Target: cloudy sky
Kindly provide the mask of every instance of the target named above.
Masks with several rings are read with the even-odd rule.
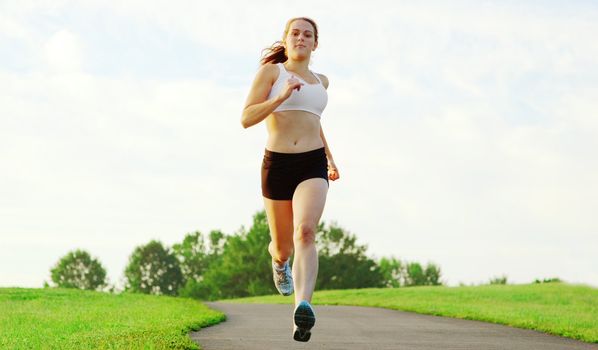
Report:
[[[329,76],[329,104],[322,116],[322,124],[342,178],[331,184],[323,221],[335,222],[356,235],[372,257],[393,256],[405,260],[439,264],[446,284],[487,282],[492,277],[506,275],[511,283],[528,283],[537,278],[559,277],[568,282],[598,286],[598,156],[598,40],[598,4],[588,1],[444,1],[420,3],[388,1],[352,2],[198,1],[0,1],[0,286],[41,287],[53,263],[73,248],[86,249],[107,267],[111,283],[119,281],[133,247],[157,239],[168,245],[179,242],[187,232],[220,229],[229,234],[251,223],[252,214],[262,209],[259,170],[267,134],[263,123],[248,129],[240,127],[241,110],[259,64],[261,50],[280,39],[287,19],[297,16],[313,17],[320,26],[320,45],[312,57],[311,70]]]

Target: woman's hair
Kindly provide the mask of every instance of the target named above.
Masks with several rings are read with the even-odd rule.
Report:
[[[286,39],[290,27],[292,23],[296,20],[304,20],[310,23],[314,27],[314,32],[315,42],[318,42],[318,30],[315,21],[309,18],[305,17],[295,17],[297,18],[292,18],[287,22],[282,39],[282,41],[276,41],[271,47],[263,49],[262,52],[266,51],[261,60],[261,65],[263,65],[270,62],[275,63],[279,63],[287,61],[288,58],[285,52],[285,48],[283,44]]]

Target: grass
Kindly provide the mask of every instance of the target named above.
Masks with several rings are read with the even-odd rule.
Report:
[[[399,288],[316,291],[312,300],[314,304],[325,305],[347,305],[377,307],[427,314],[483,321],[536,330],[547,333],[571,338],[591,343],[598,343],[598,289],[583,285],[574,285],[562,283],[544,283],[540,284],[467,286],[457,287],[434,286]],[[269,296],[222,300],[226,302],[251,303],[293,303],[293,297]]]
[[[223,321],[225,317],[222,313],[209,309],[200,302],[191,299],[126,293],[115,294],[69,289],[46,288],[42,289],[10,288],[0,288],[0,349],[165,349],[200,349],[190,338],[187,332]]]

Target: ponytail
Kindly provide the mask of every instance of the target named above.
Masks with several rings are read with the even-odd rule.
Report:
[[[261,65],[264,65],[270,62],[275,63],[282,63],[287,61],[288,59],[285,48],[282,41],[276,41],[271,47],[263,49],[262,52],[266,51],[261,60]]]

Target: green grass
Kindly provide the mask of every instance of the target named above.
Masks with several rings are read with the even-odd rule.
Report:
[[[222,313],[209,309],[200,302],[191,299],[126,293],[115,294],[69,289],[44,288],[46,289],[0,288],[0,349],[181,349],[196,349],[200,348],[188,337],[188,332],[223,321],[225,317]]]
[[[378,307],[435,315],[483,321],[536,330],[547,333],[572,338],[591,343],[598,343],[598,289],[583,285],[574,285],[562,283],[545,283],[541,284],[509,285],[494,285],[451,287],[440,286],[378,289],[355,289],[349,290],[315,291],[312,301],[316,305],[348,305]],[[269,296],[222,300],[226,302],[253,303],[293,303],[293,297]]]

